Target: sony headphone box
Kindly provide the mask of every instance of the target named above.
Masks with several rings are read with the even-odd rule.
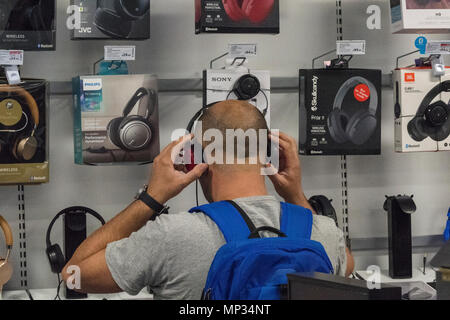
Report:
[[[377,155],[381,153],[381,71],[365,69],[302,69],[300,73],[299,83],[300,87],[299,122],[299,148],[301,154],[310,155]]]
[[[72,40],[98,39],[135,40],[144,40],[150,38],[150,0],[129,1],[115,0],[71,0],[71,5],[79,6],[81,24],[74,29],[71,36]]]
[[[280,30],[279,0],[195,0],[195,19],[196,33],[259,33],[278,34]]]
[[[450,8],[448,0],[390,0],[391,14],[391,24],[393,33],[448,33],[450,28]]]
[[[395,121],[395,148],[396,152],[425,152],[446,151],[450,151],[450,109],[449,105],[450,97],[450,70],[447,66],[445,75],[439,76],[435,76],[430,67],[416,67],[410,68],[395,69],[393,77],[394,85]]]
[[[6,79],[0,79],[0,184],[36,184],[47,183],[49,179],[48,142],[48,115],[47,108],[49,104],[48,81],[38,79],[24,79],[20,85],[8,85]]]
[[[56,0],[25,1],[23,0],[0,0],[0,49],[13,50],[42,51],[55,50],[56,36]]]
[[[254,105],[261,111],[265,118],[270,129],[271,98],[270,85],[271,80],[270,75],[270,71],[264,70],[250,70],[246,68],[239,68],[235,69],[208,69],[203,71],[203,105],[204,107],[212,103],[227,100],[244,100]]]
[[[75,163],[93,165],[122,164],[128,163],[139,164],[151,163],[160,151],[160,145],[157,82],[157,77],[150,75],[113,75],[109,76],[81,76],[72,79],[74,98],[74,135]]]

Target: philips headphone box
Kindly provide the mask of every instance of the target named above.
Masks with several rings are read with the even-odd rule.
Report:
[[[203,105],[206,106],[212,103],[227,100],[244,100],[256,106],[263,114],[269,127],[270,127],[271,96],[270,93],[270,72],[263,70],[250,70],[246,68],[238,69],[208,69],[203,71],[203,84],[204,88]]]
[[[299,148],[301,154],[310,155],[377,155],[381,153],[381,71],[364,69],[304,69],[300,71],[299,138]]]
[[[14,50],[41,51],[55,50],[56,36],[56,0],[0,0],[0,49]]]
[[[49,179],[48,142],[48,115],[47,108],[49,104],[48,82],[40,79],[24,79],[20,85],[8,85],[6,79],[0,79],[0,184],[36,184],[47,183]]]
[[[448,33],[450,28],[450,8],[448,5],[448,0],[390,0],[391,14],[391,24],[393,33]]]
[[[448,67],[446,75],[440,76],[434,76],[431,67],[421,67],[417,68],[405,68],[395,70],[393,75],[394,87],[395,119],[395,148],[396,152],[429,152],[450,150],[450,76]]]
[[[280,30],[279,0],[195,0],[195,19],[196,33],[259,33],[278,34]]]
[[[74,135],[75,163],[93,165],[122,164],[126,163],[141,164],[151,163],[160,151],[157,79],[151,75],[113,75],[111,76],[85,76],[77,77],[72,80],[74,96]]]
[[[75,5],[79,7],[81,22],[80,28],[72,30],[72,40],[99,39],[134,40],[144,40],[150,38],[150,0],[124,1],[126,0],[71,0],[71,5]]]

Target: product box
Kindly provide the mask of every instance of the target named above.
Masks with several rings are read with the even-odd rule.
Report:
[[[422,34],[427,33],[448,33],[450,28],[450,0],[390,0],[391,14],[391,20],[393,33],[418,33]]]
[[[157,81],[156,77],[149,75],[114,75],[112,76],[84,76],[73,78],[74,108],[74,135],[75,163],[93,165],[120,164],[128,163],[137,164],[151,163],[160,151]]]
[[[447,73],[443,76],[434,76],[431,67],[420,67],[418,68],[410,68],[396,69],[393,74],[395,115],[395,148],[396,152],[424,152],[443,151],[450,150],[450,108],[448,104],[450,100],[450,70],[447,66]]]
[[[280,25],[279,0],[248,0],[244,1],[240,0],[195,0],[195,11],[196,33],[259,33],[278,34],[280,31]]]
[[[56,20],[55,16],[56,8],[56,0],[25,1],[21,0],[0,0],[0,49],[14,50],[41,51],[55,50],[56,36]]]
[[[0,79],[0,184],[37,184],[49,182],[48,139],[48,114],[49,98],[47,81],[38,79],[23,79],[23,84],[10,86],[5,79]]]
[[[81,23],[72,32],[71,40],[98,39],[135,40],[144,40],[150,38],[150,0],[138,1],[102,0],[103,1],[91,0],[71,0],[71,4],[79,7]]]
[[[256,106],[263,114],[269,127],[270,127],[271,100],[270,89],[270,72],[263,70],[249,70],[244,67],[239,69],[210,69],[204,70],[203,75],[204,94],[203,101],[204,106],[215,102],[227,100],[245,100]]]
[[[381,71],[364,69],[304,69],[300,71],[299,138],[299,148],[301,154],[310,155],[376,155],[381,153]]]

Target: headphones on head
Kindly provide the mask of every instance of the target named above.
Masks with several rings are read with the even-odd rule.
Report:
[[[378,95],[376,87],[368,80],[360,76],[356,76],[349,79],[341,86],[336,95],[333,106],[333,109],[329,116],[327,121],[330,134],[334,141],[338,143],[342,143],[351,142],[356,145],[361,145],[367,142],[374,132],[377,126],[377,120],[376,115],[378,107]],[[369,90],[370,102],[368,110],[359,110],[351,117],[341,108],[343,108],[342,104],[349,90],[360,84],[366,84]]]
[[[94,25],[105,34],[111,37],[121,38],[125,38],[129,37],[132,30],[134,21],[141,20],[149,13],[150,5],[150,0],[97,0],[97,9],[95,14]]]
[[[154,90],[141,87],[136,92],[129,101],[124,109],[122,117],[115,118],[108,123],[107,130],[107,134],[111,142],[116,146],[125,151],[139,151],[145,149],[150,143],[153,135],[152,130],[153,126],[150,119],[154,112],[158,103],[158,98],[157,94]],[[138,115],[130,115],[131,112],[139,101]],[[144,114],[142,114],[142,110],[146,110]]]
[[[59,217],[63,215],[70,214],[89,214],[94,217],[101,222],[102,225],[104,225],[105,221],[102,216],[93,210],[89,208],[83,207],[71,207],[63,210],[56,215],[50,223],[46,235],[46,253],[49,260],[50,266],[53,273],[57,274],[61,273],[66,263],[66,259],[62,251],[60,246],[57,244],[52,244],[50,238],[51,232],[54,224]]]
[[[0,226],[3,231],[5,237],[6,245],[6,249],[7,251],[5,259],[0,258],[0,295],[1,291],[3,285],[7,283],[12,277],[13,271],[11,264],[8,262],[12,248],[13,244],[13,237],[11,229],[9,225],[5,219],[0,215]]]
[[[308,200],[308,201],[311,206],[318,215],[320,215],[328,217],[334,220],[337,226],[338,226],[337,217],[336,212],[332,204],[332,200],[329,199],[325,196],[321,195],[317,195],[312,197]]]
[[[8,95],[15,94],[24,99],[31,114],[32,126],[32,130],[30,134],[20,134],[15,139],[10,150],[11,153],[16,160],[21,161],[30,161],[36,154],[38,146],[38,142],[35,136],[35,132],[39,124],[40,118],[38,105],[32,95],[25,89],[19,86],[0,85],[0,93],[7,93]],[[5,98],[0,103],[4,103],[6,108],[13,107],[14,104],[19,104],[16,100],[9,98]],[[0,133],[16,133],[21,131],[27,127],[29,120],[25,112],[23,114],[28,122],[22,129],[16,130],[0,130]],[[4,147],[0,142],[0,152]]]
[[[409,135],[416,141],[422,141],[428,137],[429,137],[435,141],[442,141],[449,137],[450,133],[450,107],[449,103],[446,103],[441,100],[433,103],[432,102],[441,92],[450,92],[450,81],[444,81],[436,86],[424,97],[414,118],[407,125]]]
[[[275,0],[222,0],[223,5],[226,12],[230,19],[237,22],[245,20],[248,20],[253,23],[256,24],[263,22],[268,16],[272,10]]]

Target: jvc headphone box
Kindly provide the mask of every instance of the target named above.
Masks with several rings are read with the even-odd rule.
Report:
[[[391,22],[393,33],[448,33],[450,26],[450,8],[448,0],[390,0],[391,14]]]
[[[38,51],[55,50],[56,34],[56,0],[0,0],[0,49],[9,49],[33,51]]]
[[[278,34],[280,30],[279,0],[195,0],[195,11],[196,33],[261,33]]]
[[[80,28],[72,30],[72,40],[92,39],[143,40],[150,38],[150,0],[129,1],[117,0],[71,0],[71,5],[75,5],[79,7],[81,18],[81,23]]]
[[[49,105],[48,83],[44,80],[36,79],[24,79],[20,85],[8,85],[6,79],[0,79],[0,184],[41,184],[49,181],[48,141],[48,114],[47,109]]]
[[[300,71],[299,141],[301,154],[312,155],[376,155],[381,153],[381,70],[356,69],[305,69]]]
[[[149,75],[114,75],[110,76],[84,76],[73,78],[74,106],[74,134],[75,164],[99,165],[132,163],[137,164],[144,164],[152,162],[159,153],[160,147],[157,81],[156,77]]]
[[[395,148],[396,152],[429,152],[450,150],[450,109],[449,105],[450,97],[450,76],[448,67],[446,74],[442,76],[434,76],[431,67],[420,67],[418,68],[408,68],[398,69],[394,71],[394,78],[395,128]]]
[[[203,71],[203,80],[204,90],[203,105],[206,106],[215,102],[227,100],[242,100],[247,101],[257,107],[264,116],[269,127],[270,127],[270,112],[271,108],[270,83],[270,72],[265,70],[250,70],[246,68],[240,68],[236,69],[208,69]]]

